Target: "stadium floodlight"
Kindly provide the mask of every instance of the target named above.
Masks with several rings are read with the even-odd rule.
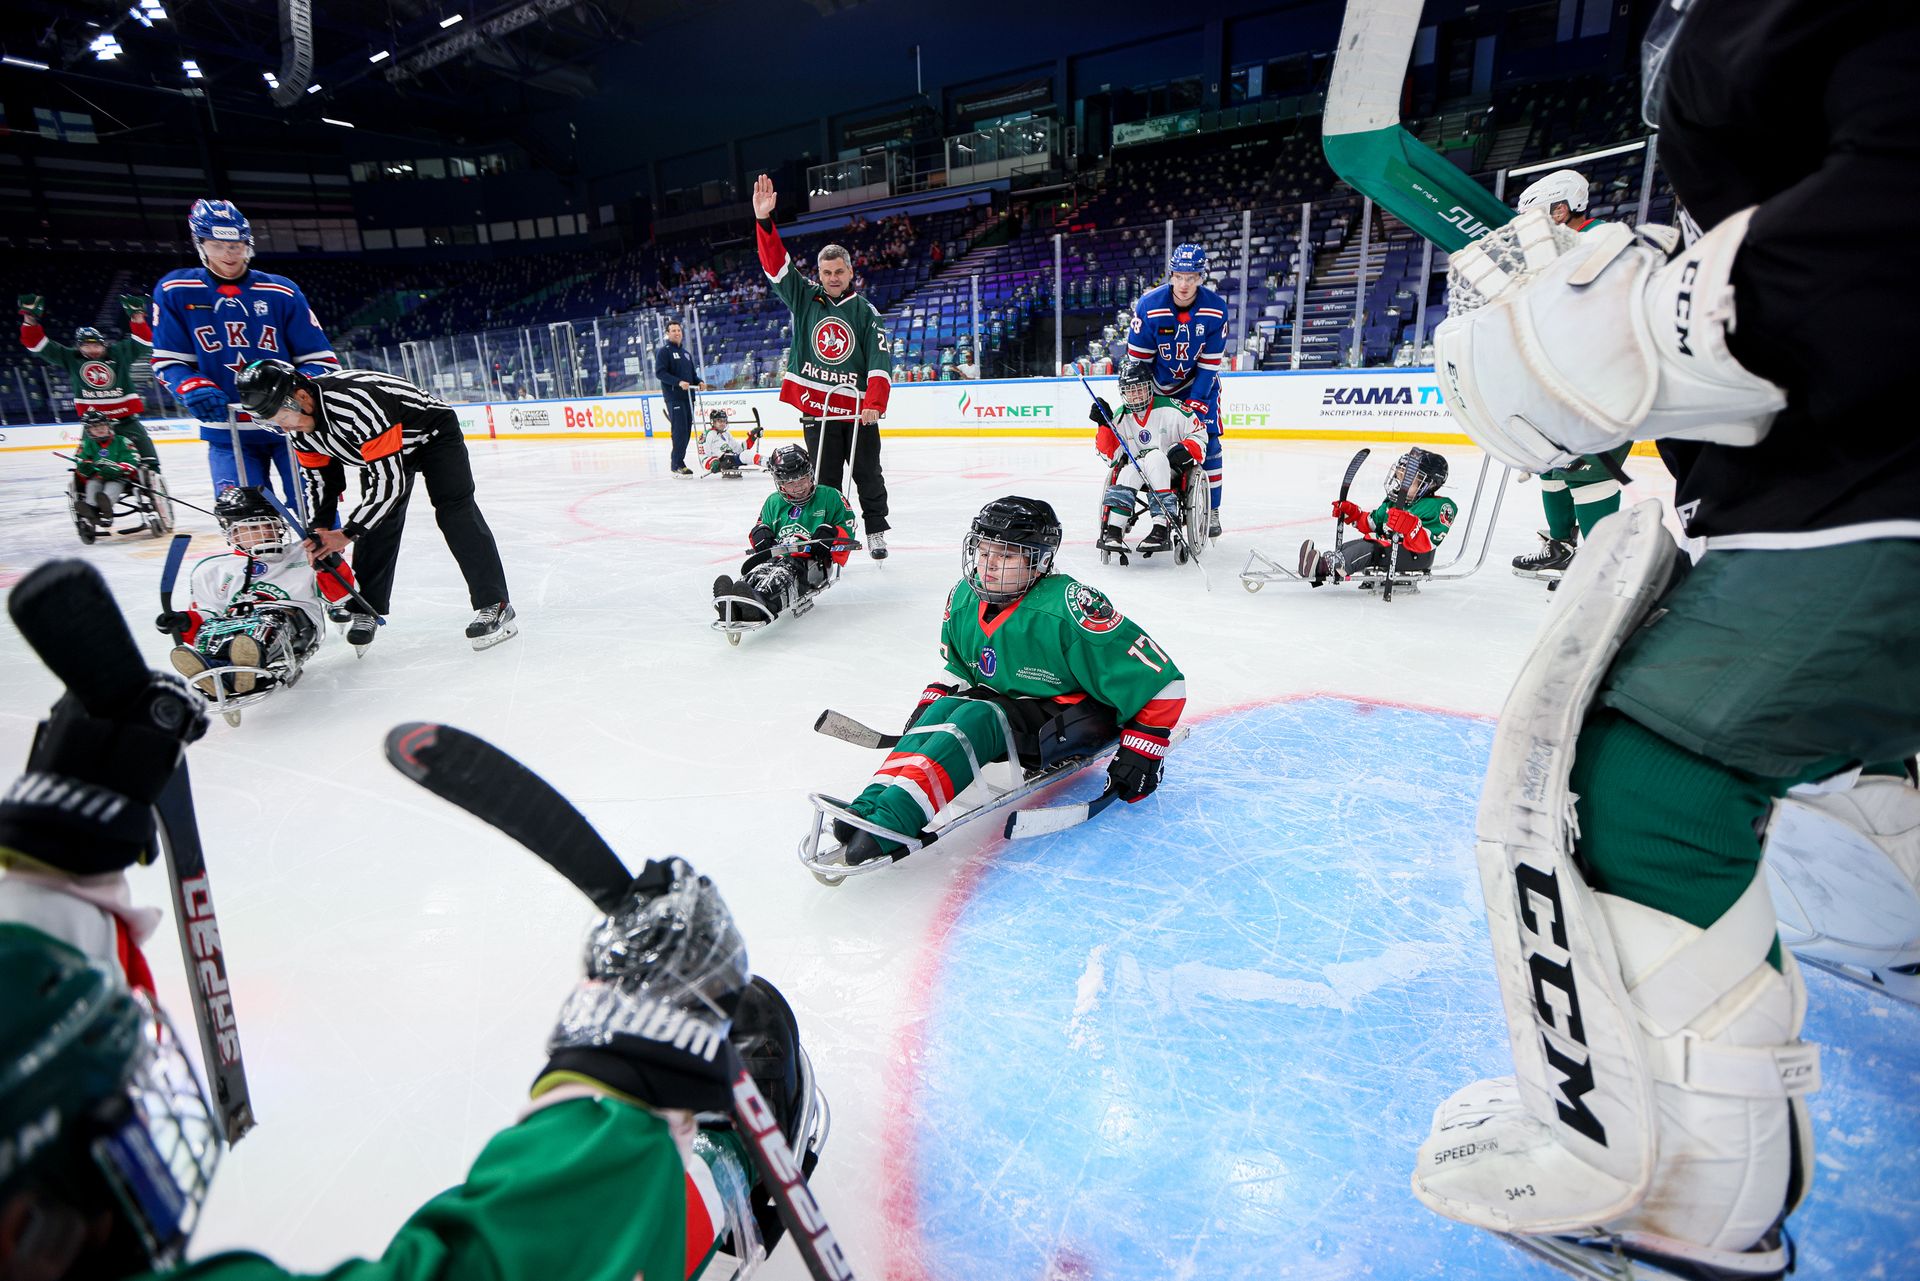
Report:
[[[320,118],[323,123],[339,127],[350,128],[354,127],[351,122],[325,117]]]
[[[449,28],[463,21],[465,17],[460,13],[456,13],[438,22],[441,29]]]
[[[43,62],[11,55],[0,55],[0,63],[31,69],[44,71],[50,69],[50,65]]]
[[[152,20],[146,12],[136,8],[130,8],[127,15],[148,29],[152,27]]]
[[[390,57],[390,51],[386,50],[382,50],[370,55],[369,60],[370,63],[376,64]]]
[[[321,91],[322,86],[318,84],[311,84],[306,91],[309,94],[317,93]]]
[[[105,62],[112,61],[124,51],[112,34],[103,34],[92,41],[89,47],[94,53],[97,60]]]
[[[204,78],[200,68],[195,60],[187,59],[182,61],[182,67],[190,81]]]
[[[264,80],[271,89],[277,89],[279,86],[279,81],[275,73],[271,71],[263,71],[262,74]]]

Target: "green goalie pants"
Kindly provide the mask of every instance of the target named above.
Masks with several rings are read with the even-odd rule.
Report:
[[[1860,766],[1881,767],[1920,751],[1920,666],[1911,656],[1920,634],[1920,541],[1885,540],[1814,549],[1712,551],[1676,581],[1615,659],[1577,741],[1571,786],[1579,798],[1577,851],[1595,887],[1707,928],[1738,900],[1760,868],[1765,824],[1773,802],[1791,787]]]
[[[1545,472],[1540,480],[1548,537],[1561,541],[1572,540],[1576,527],[1582,535],[1590,533],[1599,520],[1616,512],[1621,504],[1621,486],[1606,466],[1606,460],[1619,467],[1633,448],[1630,442],[1602,454],[1581,457],[1574,465]]]
[[[921,714],[915,726],[890,753],[870,783],[849,806],[852,811],[892,831],[913,835],[926,827],[978,774],[981,765],[1008,757],[1007,719],[994,702],[947,696],[932,702]],[[897,843],[882,841],[883,849],[890,854],[901,848]]]

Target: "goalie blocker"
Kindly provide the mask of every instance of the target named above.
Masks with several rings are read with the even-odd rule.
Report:
[[[1516,1075],[1469,1085],[1439,1106],[1411,1182],[1426,1205],[1459,1221],[1505,1233],[1564,1235],[1677,1267],[1716,1269],[1727,1277],[1781,1275],[1791,1257],[1779,1225],[1811,1181],[1812,1137],[1802,1097],[1819,1086],[1818,1047],[1799,1041],[1806,994],[1791,953],[1769,964],[1775,921],[1764,878],[1756,876],[1734,906],[1706,928],[1589,886],[1573,856],[1572,745],[1616,650],[1664,589],[1676,552],[1653,501],[1605,521],[1568,573],[1557,609],[1503,709],[1478,819],[1478,856]]]

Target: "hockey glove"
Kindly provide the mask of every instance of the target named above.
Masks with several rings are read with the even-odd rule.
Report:
[[[1113,421],[1112,409],[1104,399],[1095,397],[1089,409],[1089,419],[1097,425],[1107,425]]]
[[[923,691],[915,708],[910,714],[903,725],[902,736],[912,731],[930,705],[939,699],[957,695],[961,692],[957,685],[931,683]]]
[[[175,675],[153,672],[137,693],[101,718],[89,715],[74,694],[63,695],[40,727],[28,756],[26,772],[0,800],[0,845],[77,876],[116,872],[142,860],[151,850],[154,827],[152,807],[179,764],[184,747],[203,735],[207,726],[204,700]]]
[[[587,942],[585,978],[564,1004],[548,1044],[550,1059],[531,1091],[535,1098],[568,1081],[583,1081],[657,1109],[726,1112],[731,1104],[731,1080],[723,1053],[735,1009],[749,980],[746,950],[728,910],[714,886],[682,860],[650,861],[634,880],[623,902],[592,929]]]
[[[146,312],[150,309],[151,300],[149,296],[134,294],[120,295],[120,303],[126,315],[130,318]]]
[[[763,522],[757,522],[750,531],[749,536],[750,549],[754,551],[763,551],[771,547],[774,541],[774,532],[772,528]]]
[[[1339,500],[1332,504],[1332,514],[1336,520],[1359,527],[1364,533],[1366,521],[1365,512],[1356,504],[1347,500]]]
[[[1182,440],[1168,450],[1168,459],[1174,474],[1178,476],[1194,469],[1200,464],[1202,457],[1197,442],[1190,440]]]
[[[1390,508],[1387,515],[1386,527],[1389,532],[1400,535],[1403,539],[1421,528],[1421,520],[1409,511],[1399,508]]]
[[[200,375],[183,380],[176,394],[199,422],[216,425],[225,425],[228,421],[228,402],[226,394],[215,382]]]
[[[37,320],[44,310],[44,296],[33,293],[25,293],[18,295],[17,304],[19,311],[26,317]]]
[[[156,630],[169,635],[186,632],[194,627],[194,617],[191,612],[181,611],[163,611],[155,619]]]
[[[1119,798],[1130,804],[1136,803],[1149,795],[1156,789],[1161,777],[1164,759],[1169,747],[1170,737],[1162,731],[1130,727],[1122,732],[1119,748],[1109,767],[1109,785]]]

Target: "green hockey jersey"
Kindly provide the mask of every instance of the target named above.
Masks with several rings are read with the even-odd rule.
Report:
[[[1101,592],[1059,572],[1045,575],[1015,603],[1000,608],[991,618],[971,586],[963,578],[949,593],[940,634],[940,653],[948,671],[965,681],[1019,697],[1074,699],[1086,695],[1113,708],[1119,722],[1167,732],[1176,724],[1185,704],[1184,678],[1178,667],[1139,624],[1123,616]]]
[[[852,533],[855,528],[855,518],[840,492],[833,487],[817,485],[812,496],[804,503],[793,503],[777,490],[768,496],[758,516],[758,521],[773,530],[776,541],[809,540],[820,525],[833,526]]]
[[[94,408],[115,418],[136,416],[145,408],[134,379],[135,362],[151,359],[151,329],[144,319],[129,322],[130,336],[106,345],[105,359],[88,360],[76,349],[51,340],[36,318],[23,318],[21,344],[35,356],[68,375],[74,394],[77,414]]]
[[[866,408],[885,413],[891,389],[891,358],[880,313],[866,297],[850,289],[835,300],[801,274],[787,252],[771,219],[757,222],[756,236],[759,258],[771,289],[790,308],[793,317],[792,338],[782,378],[780,399],[810,417],[849,417]]]

